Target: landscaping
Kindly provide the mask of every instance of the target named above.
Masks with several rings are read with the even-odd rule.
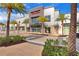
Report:
[[[0,37],[0,46],[7,46],[19,43],[25,42],[24,38],[25,40],[25,37],[21,36],[16,35],[18,36],[14,36],[4,37]]]
[[[48,40],[45,42],[44,48],[42,52],[42,55],[45,56],[68,56],[67,43],[65,40],[60,40],[62,41],[56,40],[50,40],[46,39]],[[77,52],[77,56],[79,56],[79,52]]]

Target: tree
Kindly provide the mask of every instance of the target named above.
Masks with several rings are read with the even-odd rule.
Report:
[[[15,24],[16,24],[18,23],[14,20],[9,23],[12,24],[15,26]]]
[[[71,6],[71,16],[70,25],[70,29],[68,41],[68,51],[70,56],[75,56],[76,54],[76,27],[77,15],[77,3],[72,3]]]
[[[65,14],[60,14],[58,18],[57,17],[56,21],[61,21],[62,29],[62,36],[63,34],[64,30],[63,32],[64,28],[63,30],[64,26],[64,20],[66,23],[66,20],[71,20],[67,17],[69,16],[65,17]]]
[[[24,14],[25,12],[25,8],[23,4],[21,3],[1,3],[0,8],[8,9],[7,10],[8,12],[7,23],[6,35],[8,38],[9,34],[9,27],[11,14],[14,10],[17,14],[18,12]]]
[[[0,23],[0,29],[1,31],[4,25],[5,27],[5,24],[4,23]]]
[[[62,29],[62,34],[63,36],[63,31],[64,23],[63,23],[65,19],[64,16],[64,14],[60,14],[58,19],[57,20],[61,21]]]
[[[0,23],[0,25],[4,26],[5,24],[4,23]]]
[[[27,24],[29,23],[29,19],[26,19],[22,22],[26,25],[25,28],[26,33],[27,31]]]
[[[42,26],[41,28],[41,32],[44,33],[45,29],[44,31],[45,28],[44,27],[44,22],[47,22],[48,20],[48,19],[42,16],[40,16],[39,18],[38,16],[38,21],[41,22]]]
[[[15,21],[12,21],[9,23],[14,25],[18,23],[14,20]]]

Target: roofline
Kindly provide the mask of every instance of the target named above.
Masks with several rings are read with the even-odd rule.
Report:
[[[39,8],[47,9],[50,8],[56,8],[51,6],[48,7],[38,6],[39,7],[35,7],[28,11],[31,12],[32,9]]]

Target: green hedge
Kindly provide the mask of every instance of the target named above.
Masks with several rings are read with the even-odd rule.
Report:
[[[45,43],[44,48],[42,52],[42,55],[45,56],[68,56],[68,53],[66,45],[67,45],[67,42],[64,40],[61,41],[61,44],[65,46],[59,46],[60,41],[58,40],[47,40]],[[78,55],[79,55],[78,51],[77,54]],[[52,44],[53,44],[53,45],[52,46]]]
[[[23,41],[26,41],[24,40],[25,38],[26,37],[18,36],[11,36],[7,37],[0,37],[0,45],[4,45],[8,44],[17,43]]]

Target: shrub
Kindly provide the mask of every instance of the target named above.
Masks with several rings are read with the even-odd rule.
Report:
[[[62,40],[61,44],[65,44],[63,45],[65,46],[59,46],[58,44],[60,43],[59,40],[48,40],[47,38],[47,42],[46,40],[42,53],[43,56],[68,56],[68,52],[67,47],[66,48],[67,42],[64,40]],[[77,52],[77,55],[79,55],[79,52]],[[62,43],[62,42],[63,42],[64,43]]]
[[[0,37],[0,45],[5,45],[13,43],[16,43],[24,41],[25,37],[19,36],[10,36],[8,37]]]
[[[0,38],[0,45],[4,44],[5,42],[5,38],[1,37]]]

